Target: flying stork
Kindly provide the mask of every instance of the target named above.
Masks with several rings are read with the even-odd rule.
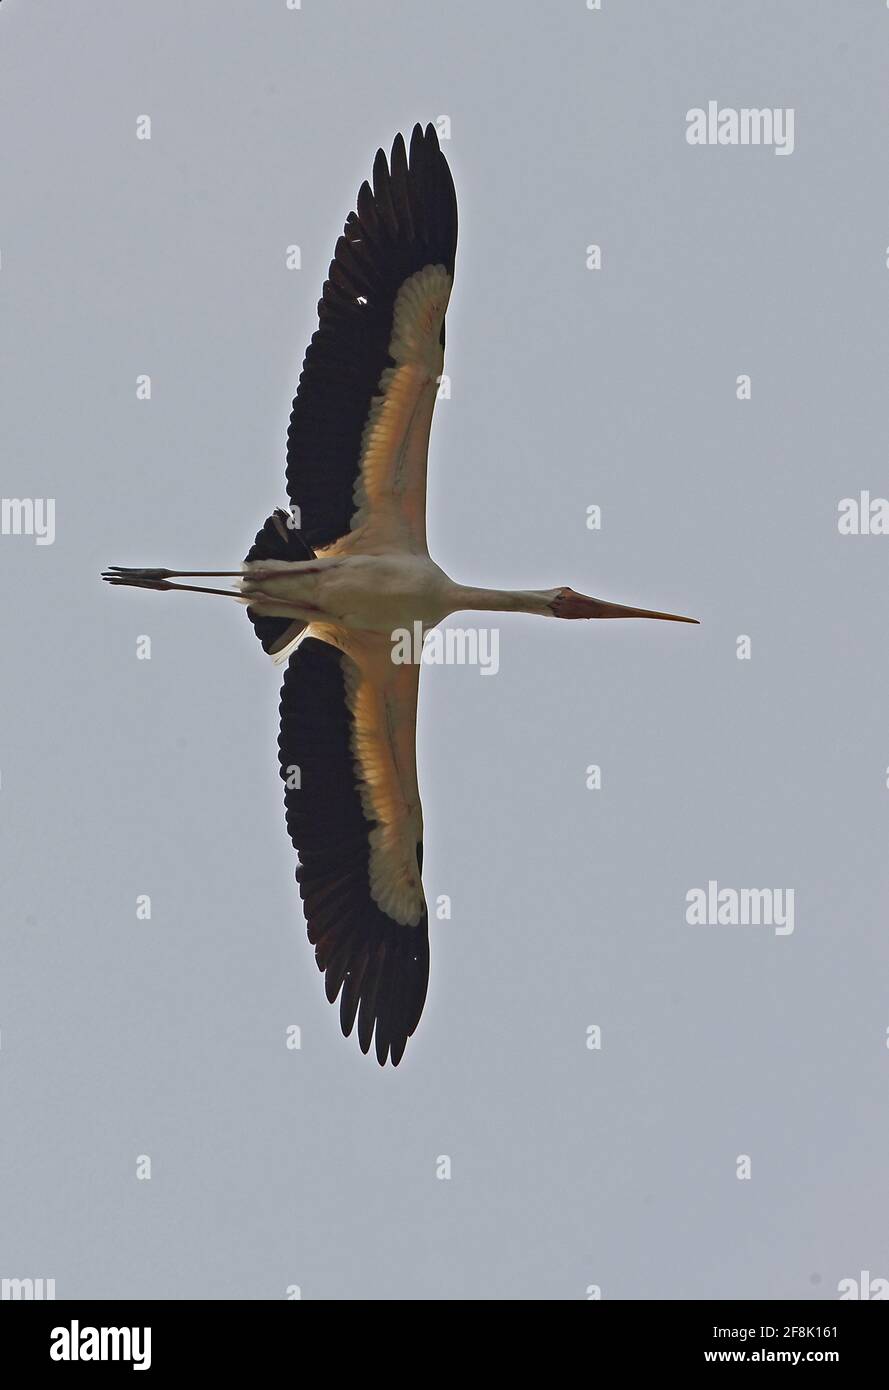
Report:
[[[378,1062],[398,1064],[424,1010],[429,970],[428,912],[421,879],[423,839],[416,761],[416,718],[420,663],[393,662],[393,634],[420,623],[424,633],[458,610],[520,612],[565,619],[652,618],[691,623],[693,619],[605,602],[564,588],[510,592],[456,584],[428,555],[425,525],[427,454],[432,417],[444,362],[445,316],[453,282],[458,211],[452,176],[432,125],[415,125],[407,148],[397,134],[389,161],[380,149],[338,241],[318,307],[319,323],[307,350],[288,427],[286,479],[290,510],[277,510],[263,523],[239,571],[111,568],[102,575],[110,584],[229,595],[243,604],[265,651],[287,666],[281,691],[279,753],[287,827],[300,862],[296,872],[310,940],[331,1004],[340,996],[340,1022],[347,1037],[356,1023],[360,1048],[367,1054],[373,1038]],[[180,584],[178,578],[233,578],[231,590]]]

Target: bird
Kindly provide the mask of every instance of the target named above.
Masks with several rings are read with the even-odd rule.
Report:
[[[433,125],[417,123],[408,142],[396,134],[389,157],[380,148],[337,242],[318,306],[318,325],[305,354],[287,433],[286,466],[287,509],[278,507],[264,522],[239,569],[214,571],[111,567],[101,576],[112,585],[226,595],[243,604],[264,651],[286,667],[280,698],[279,762],[288,831],[297,855],[296,875],[309,941],[346,1038],[356,1026],[360,1051],[397,1067],[423,1013],[430,975],[429,914],[423,887],[423,818],[417,777],[416,728],[420,660],[393,660],[393,634],[421,626],[424,635],[457,611],[525,613],[566,620],[643,618],[692,623],[694,618],[611,603],[563,588],[513,591],[457,584],[429,555],[426,534],[427,445],[444,366],[445,320],[453,283],[457,240],[457,202],[453,178]],[[234,580],[229,589],[178,582],[215,577]]]

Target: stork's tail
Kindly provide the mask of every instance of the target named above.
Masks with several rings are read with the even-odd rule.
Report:
[[[288,561],[302,561],[314,559],[316,555],[298,530],[294,528],[292,518],[281,509],[276,509],[257,533],[254,542],[245,558],[245,563],[267,560]],[[271,656],[280,656],[306,628],[305,623],[284,618],[257,614],[248,606],[246,612],[264,649]]]
[[[244,569],[233,571],[188,571],[159,568],[134,568],[110,567],[101,576],[110,584],[162,591],[175,590],[222,595],[246,605],[248,601],[241,591],[240,581],[244,578]],[[291,562],[315,559],[314,552],[293,524],[287,513],[278,508],[266,521],[258,533],[244,561],[244,565],[269,560]],[[302,620],[258,614],[248,605],[247,614],[265,651],[278,660],[284,660],[291,646],[307,626]],[[226,589],[174,582],[184,578],[212,578],[234,578],[240,582],[234,589]]]

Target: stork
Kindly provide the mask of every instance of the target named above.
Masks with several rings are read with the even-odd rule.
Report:
[[[296,872],[310,941],[331,1003],[339,998],[342,1033],[356,1032],[363,1053],[374,1043],[378,1063],[398,1065],[424,1008],[429,974],[428,912],[422,884],[423,829],[415,754],[419,664],[393,661],[393,634],[420,623],[424,633],[456,611],[523,612],[562,619],[650,618],[692,623],[695,619],[611,603],[562,588],[505,591],[455,583],[428,554],[425,519],[428,439],[444,361],[445,317],[454,277],[458,209],[453,181],[433,126],[417,124],[407,149],[399,133],[389,159],[378,149],[371,184],[364,182],[336,247],[318,307],[319,325],[306,352],[288,430],[286,480],[290,509],[274,511],[261,528],[238,571],[111,568],[102,575],[110,584],[228,595],[243,604],[264,650],[287,667],[280,698],[279,758],[288,830],[300,862]],[[231,589],[178,583],[187,578],[231,578]]]

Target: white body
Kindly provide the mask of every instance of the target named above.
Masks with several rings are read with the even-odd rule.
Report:
[[[547,613],[557,591],[502,591],[471,588],[456,584],[426,553],[402,552],[382,555],[354,554],[327,556],[304,562],[257,562],[245,565],[240,588],[243,597],[257,613],[313,623],[329,623],[351,630],[389,636],[419,620],[425,628],[433,627],[451,613],[466,609],[508,610]]]

